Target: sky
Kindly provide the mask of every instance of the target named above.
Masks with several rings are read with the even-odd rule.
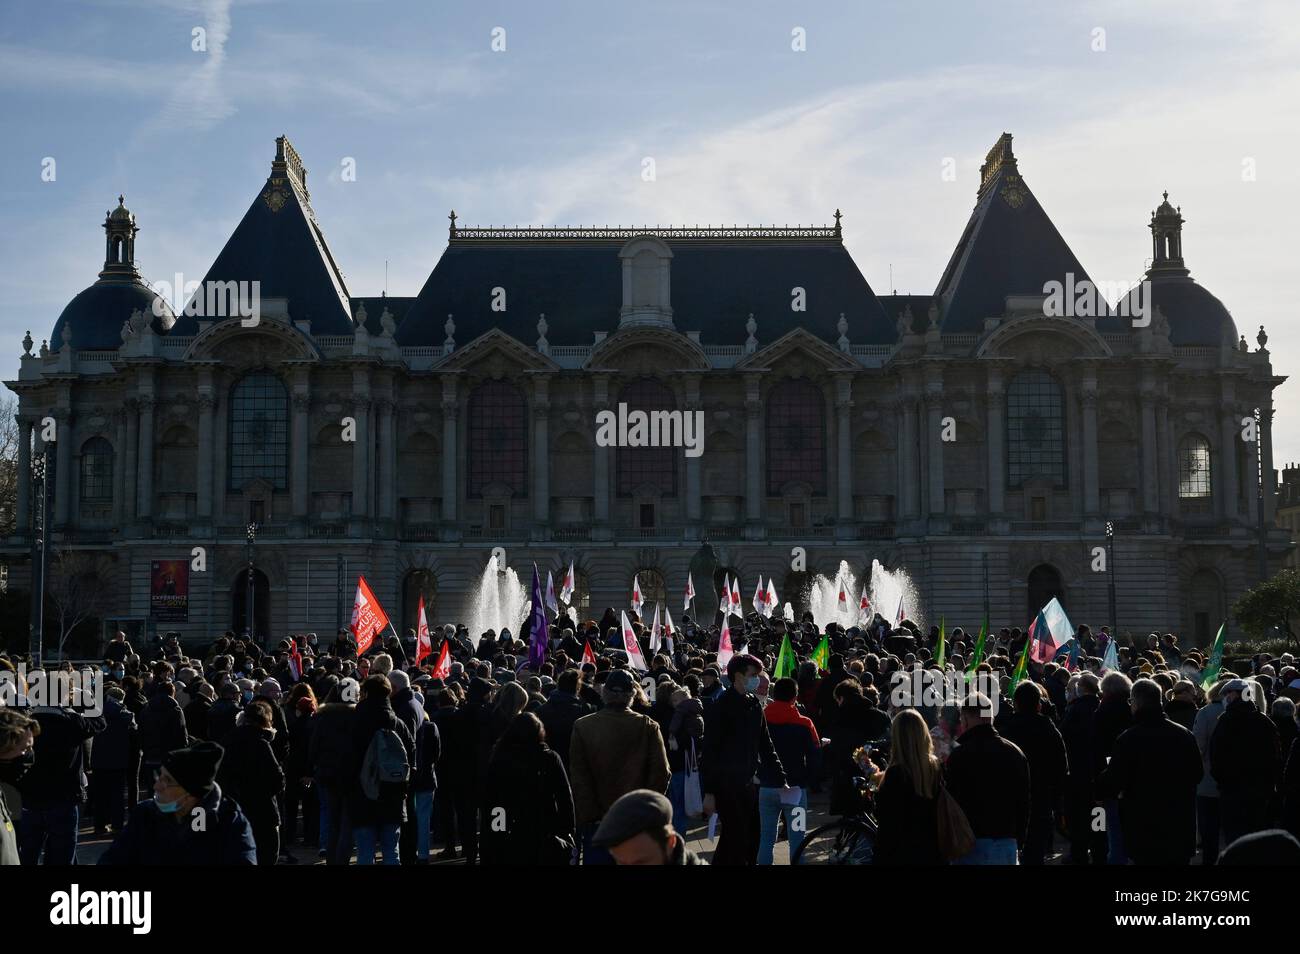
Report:
[[[1300,175],[1300,7],[1290,0],[1102,0],[972,3],[791,2],[414,2],[230,0],[43,0],[0,7],[0,209],[0,372],[16,377],[24,331],[45,339],[67,300],[94,281],[103,259],[103,215],[123,192],[140,225],[135,258],[149,281],[199,280],[264,184],[278,134],[287,135],[305,161],[313,207],[353,295],[415,295],[445,246],[450,208],[464,225],[829,224],[841,208],[846,245],[876,293],[932,293],[973,207],[982,159],[1002,131],[1013,133],[1021,174],[1095,281],[1139,280],[1150,256],[1149,216],[1166,188],[1185,216],[1183,252],[1193,277],[1224,301],[1253,348],[1259,324],[1266,325],[1275,374],[1293,373],[1300,333],[1283,292],[1294,268]],[[1300,460],[1300,416],[1288,411],[1300,385],[1290,381],[1276,392],[1275,465]]]

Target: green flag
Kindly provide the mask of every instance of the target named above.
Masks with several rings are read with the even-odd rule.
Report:
[[[790,640],[789,634],[785,633],[775,669],[775,678],[779,679],[794,676],[797,665],[797,661]]]
[[[972,658],[966,669],[967,673],[973,673],[976,669],[982,660],[987,632],[987,618],[985,618],[982,624],[977,640]]]
[[[1023,680],[1026,671],[1030,648],[1034,640],[1034,634],[1032,630],[1026,634],[1026,640],[1020,657],[1012,676],[1008,690],[1008,694],[1013,693],[1019,682]],[[1040,611],[1040,620],[1042,615]]]
[[[945,660],[945,627],[944,616],[941,615],[941,621],[939,629],[939,633],[935,657],[936,663],[942,670]]]
[[[819,670],[825,671],[829,671],[829,660],[830,652],[828,636],[823,635],[819,643],[812,656],[812,660],[818,666]]]
[[[1203,690],[1207,691],[1218,679],[1221,668],[1224,645],[1224,640],[1226,625],[1226,621],[1220,626],[1213,645],[1209,662],[1205,669],[1202,684]]]

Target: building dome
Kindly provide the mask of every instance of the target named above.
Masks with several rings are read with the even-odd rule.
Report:
[[[1188,276],[1170,276],[1150,275],[1151,306],[1160,308],[1169,322],[1171,344],[1176,346],[1193,345],[1218,346],[1226,339],[1235,343],[1238,335],[1234,320],[1224,304],[1204,287]]]
[[[122,326],[137,309],[150,318],[153,332],[165,335],[176,319],[169,304],[140,281],[122,281],[100,280],[75,296],[64,309],[55,324],[50,339],[50,348],[57,351],[62,347],[65,328],[71,331],[70,345],[77,350],[108,350],[120,347]],[[155,315],[155,301],[159,313]]]
[[[144,283],[135,265],[134,242],[139,229],[134,215],[124,206],[124,197],[120,195],[117,209],[106,213],[103,225],[106,235],[105,261],[97,282],[76,295],[65,308],[56,322],[49,340],[51,350],[61,350],[66,335],[71,347],[77,350],[108,350],[118,348],[122,341],[122,328],[136,310],[143,312],[155,333],[166,334],[175,322],[175,316],[169,304]]]

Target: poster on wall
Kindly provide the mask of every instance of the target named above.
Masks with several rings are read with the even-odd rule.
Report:
[[[187,559],[151,561],[150,618],[161,622],[188,622],[188,585],[189,563]]]

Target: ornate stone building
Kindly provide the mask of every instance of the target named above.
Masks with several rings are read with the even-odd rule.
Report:
[[[791,571],[792,547],[805,548],[810,572],[832,573],[843,558],[860,574],[873,558],[911,571],[927,611],[977,626],[987,599],[994,623],[1023,623],[1053,594],[1077,622],[1107,622],[1109,576],[1092,568],[1109,520],[1121,627],[1177,629],[1199,643],[1210,638],[1233,600],[1258,577],[1253,480],[1261,447],[1270,526],[1275,496],[1270,440],[1274,376],[1263,333],[1252,352],[1223,305],[1190,277],[1183,258],[1181,213],[1166,200],[1151,214],[1150,323],[1115,316],[1049,317],[1044,289],[1088,276],[1020,176],[1007,134],[988,153],[973,211],[933,296],[875,295],[843,245],[838,211],[833,227],[620,229],[463,228],[452,213],[447,247],[415,298],[352,296],[311,207],[302,161],[282,137],[269,178],[209,271],[199,292],[227,282],[261,282],[258,320],[159,309],[135,266],[136,219],[122,204],[106,217],[106,262],[98,281],[71,301],[36,354],[28,340],[16,381],[22,439],[17,533],[3,548],[13,587],[26,585],[35,507],[28,471],[50,417],[58,431],[50,457],[52,552],[88,551],[112,588],[101,617],[144,625],[159,592],[154,560],[187,561],[202,546],[205,566],[188,574],[185,620],[156,624],[195,637],[244,626],[248,523],[258,524],[253,590],[259,632],[332,631],[341,556],[347,593],[363,571],[399,625],[410,625],[422,591],[436,622],[462,618],[494,546],[520,571],[578,565],[580,592],[593,611],[626,604],[634,572],[650,598],[678,602],[690,567],[706,614],[713,570],[738,572],[747,597],[760,573],[795,603],[803,577]],[[617,407],[704,412],[704,455],[672,447],[601,447],[594,441],[597,411]],[[1262,441],[1243,442],[1241,418],[1262,407]],[[1266,546],[1273,566],[1287,554],[1289,534],[1272,530]]]

